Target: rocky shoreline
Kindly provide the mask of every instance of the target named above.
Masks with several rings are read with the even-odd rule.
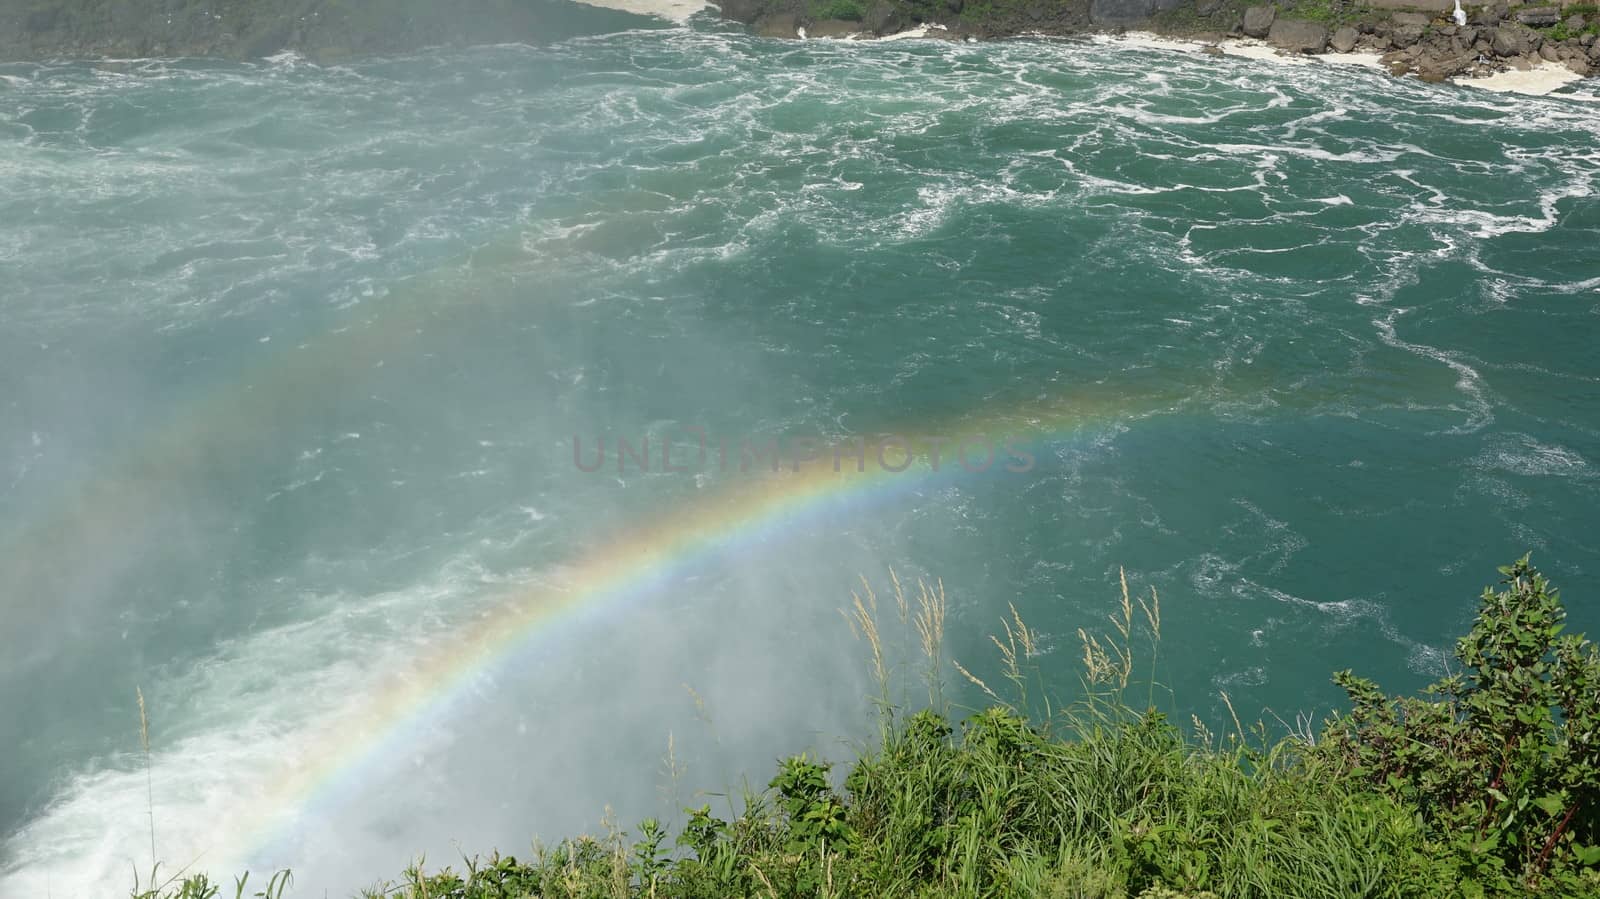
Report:
[[[1501,72],[1559,65],[1578,76],[1600,75],[1600,11],[1591,1],[1527,6],[1519,0],[1464,4],[1466,25],[1453,20],[1454,3],[1443,0],[1377,0],[1371,4],[1335,0],[1285,0],[1281,3],[1241,2],[1235,0],[891,0],[724,0],[722,14],[770,37],[885,37],[917,30],[922,37],[979,40],[1031,35],[1061,36],[1120,32],[1133,28],[1160,36],[1192,40],[1215,47],[1230,39],[1254,38],[1286,54],[1380,53],[1383,67],[1395,75],[1413,74],[1426,81],[1489,76]]]
[[[1232,39],[1256,39],[1284,54],[1375,53],[1390,72],[1435,81],[1559,66],[1579,77],[1600,74],[1600,9],[1594,0],[1466,2],[1464,25],[1454,21],[1454,0],[937,0],[720,0],[721,15],[766,36],[783,38],[916,36],[956,40],[1119,33],[1132,29],[1217,47]],[[429,46],[553,40],[594,29],[638,27],[649,20],[615,8],[577,7],[563,0],[369,0],[0,0],[0,62],[45,59],[177,57],[261,58],[291,49],[319,62],[407,52]],[[639,0],[583,0],[589,3],[661,15],[662,4]],[[674,0],[674,9],[695,9],[692,0]]]

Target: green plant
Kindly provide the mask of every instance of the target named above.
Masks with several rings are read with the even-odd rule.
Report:
[[[864,17],[865,11],[861,0],[812,0],[809,11],[812,19],[817,20],[833,19],[851,21],[861,21]]]
[[[1288,12],[1291,17],[1317,22],[1330,26],[1343,23],[1355,17],[1355,11],[1347,0],[1298,0]]]
[[[1382,792],[1417,806],[1427,824],[1447,839],[1462,878],[1483,888],[1512,889],[1516,883],[1531,887],[1548,878],[1562,885],[1590,877],[1600,864],[1600,650],[1583,636],[1564,634],[1566,616],[1557,590],[1524,558],[1502,570],[1504,590],[1485,589],[1472,630],[1458,642],[1456,656],[1467,669],[1429,686],[1422,697],[1388,697],[1373,683],[1344,670],[1334,677],[1352,701],[1352,712],[1329,723],[1322,748],[1347,763],[1350,771]]]

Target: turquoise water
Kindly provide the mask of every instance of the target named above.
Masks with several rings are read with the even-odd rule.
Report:
[[[790,43],[756,40],[701,18],[690,25],[324,68],[286,57],[255,66],[196,61],[0,67],[0,614],[0,893],[111,896],[150,855],[150,817],[167,867],[295,866],[302,895],[343,894],[427,851],[432,860],[597,827],[608,804],[624,823],[766,775],[774,757],[809,745],[841,759],[870,727],[862,650],[838,615],[858,577],[942,577],[950,598],[949,653],[987,679],[999,673],[984,639],[1012,603],[1043,635],[1045,675],[1064,693],[1076,683],[1077,628],[1096,628],[1113,605],[1118,567],[1163,598],[1162,674],[1176,711],[1222,723],[1221,691],[1250,719],[1324,714],[1338,700],[1327,673],[1353,666],[1407,689],[1439,674],[1494,566],[1528,550],[1567,590],[1578,624],[1600,629],[1588,582],[1599,565],[1600,118],[1593,87],[1540,100],[1400,81],[1362,70],[1202,58],[1093,43]],[[895,475],[894,488],[728,529],[739,539],[677,563],[621,603],[594,604],[384,740],[363,714],[373,697],[530,588],[570,585],[588,557],[768,481],[726,471],[583,474],[572,464],[573,437],[667,438],[696,427],[726,439],[1005,429],[1026,435],[1037,462],[1028,473]],[[286,771],[352,753],[321,789],[281,786]],[[139,749],[136,685],[150,702],[150,781]]]

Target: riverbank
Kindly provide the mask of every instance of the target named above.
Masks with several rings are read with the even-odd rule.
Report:
[[[721,13],[768,37],[884,37],[907,33],[938,39],[981,40],[1031,36],[1135,35],[1135,42],[1166,38],[1168,49],[1275,58],[1315,57],[1373,65],[1399,76],[1412,75],[1430,83],[1456,79],[1494,89],[1544,94],[1576,79],[1600,73],[1600,7],[1586,1],[1546,6],[1471,4],[1458,18],[1443,0],[1380,0],[1372,4],[1322,0],[1291,0],[1280,5],[1215,0],[869,0],[725,0]]]
[[[1239,57],[1289,65],[1323,65],[1350,66],[1385,71],[1390,70],[1382,54],[1371,50],[1345,52],[1331,51],[1316,55],[1288,53],[1265,42],[1247,38],[1224,38],[1209,41],[1166,37],[1150,32],[1127,32],[1120,35],[1101,36],[1102,41],[1147,49],[1192,54]],[[1547,62],[1542,62],[1524,70],[1510,69],[1479,76],[1453,79],[1455,83],[1479,89],[1532,96],[1547,95],[1584,78],[1567,67]]]
[[[1493,89],[1541,94],[1600,71],[1600,7],[1590,0],[1553,0],[1549,5],[1468,3],[1460,25],[1447,0],[1288,0],[1267,4],[1251,0],[722,0],[719,14],[764,36],[782,38],[862,38],[913,37],[953,40],[987,40],[1031,36],[1123,35],[1126,31],[1182,42],[1169,48],[1258,57],[1319,56],[1335,61],[1376,61],[1385,70],[1434,82],[1455,79]],[[557,40],[582,33],[683,22],[711,7],[700,0],[580,0],[582,15],[564,0],[463,0],[444,7],[421,0],[173,0],[123,0],[108,5],[81,0],[0,0],[0,61],[52,59],[181,57],[262,58],[289,50],[321,63],[441,46]]]

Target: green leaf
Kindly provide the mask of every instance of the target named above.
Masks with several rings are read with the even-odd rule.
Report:
[[[1546,795],[1533,800],[1533,803],[1547,814],[1553,817],[1559,814],[1565,810],[1565,802],[1560,796],[1550,795]]]

